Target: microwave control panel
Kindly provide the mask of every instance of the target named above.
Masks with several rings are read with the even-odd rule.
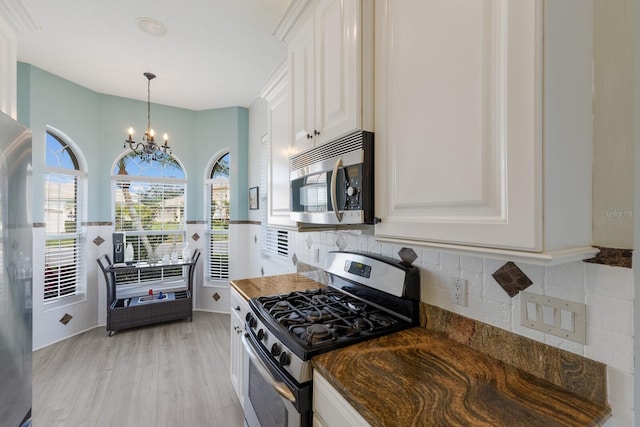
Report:
[[[361,202],[361,165],[352,165],[354,166],[349,166],[343,169],[345,182],[344,193],[344,201],[343,210],[358,210],[362,209]]]

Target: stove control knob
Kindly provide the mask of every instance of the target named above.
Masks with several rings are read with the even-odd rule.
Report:
[[[247,316],[247,321],[250,327],[253,328],[257,327],[257,321],[255,317],[251,314],[249,313]]]
[[[346,191],[348,196],[350,197],[355,195],[357,193],[357,189],[355,187],[351,186],[349,186]]]
[[[279,359],[280,365],[284,367],[285,366],[289,365],[291,362],[291,358],[289,354],[285,352],[282,352],[280,355]]]
[[[253,316],[254,315],[250,312],[248,312],[245,317],[246,322],[247,321],[251,321],[250,320]]]
[[[263,329],[262,328],[258,330],[257,335],[258,340],[263,340],[265,337],[265,333]]]
[[[280,344],[276,343],[274,343],[271,348],[271,354],[275,357],[279,356],[281,353],[282,352]]]

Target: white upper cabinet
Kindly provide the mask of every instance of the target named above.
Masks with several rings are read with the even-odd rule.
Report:
[[[591,246],[591,27],[592,1],[545,2],[497,0],[376,0],[375,19],[376,215],[383,220],[376,227],[376,238],[484,252],[520,253],[543,262],[584,258],[595,253]]]
[[[295,0],[291,5],[276,31],[277,35],[288,44],[288,66],[291,107],[292,146],[290,155],[329,141],[355,130],[373,130],[373,4],[369,1],[352,0],[348,1],[332,0]]]
[[[268,134],[265,138],[267,163],[267,223],[272,226],[296,228],[296,223],[290,219],[289,163],[288,157],[291,140],[291,115],[286,64],[283,63],[274,73],[261,92],[261,97],[265,99],[267,103]]]

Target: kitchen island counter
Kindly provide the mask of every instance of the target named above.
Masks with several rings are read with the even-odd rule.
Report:
[[[418,327],[353,345],[312,358],[313,367],[374,427],[389,426],[590,426],[602,425],[611,415],[610,407],[585,399],[469,347],[444,337],[433,331]]]
[[[235,280],[230,281],[232,287],[246,300],[258,297],[282,294],[296,291],[300,291],[325,287],[325,285],[301,274],[297,273],[288,274]]]

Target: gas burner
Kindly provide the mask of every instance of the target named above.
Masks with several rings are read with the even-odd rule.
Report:
[[[305,319],[311,323],[315,323],[329,320],[333,318],[332,314],[324,309],[312,309],[305,313]]]
[[[328,327],[322,324],[316,324],[312,324],[306,327],[305,332],[305,339],[308,343],[313,344],[313,343],[325,340],[329,338],[333,338],[334,335]]]
[[[273,307],[274,310],[284,310],[288,308],[289,308],[289,304],[285,301],[279,301],[275,303]]]

